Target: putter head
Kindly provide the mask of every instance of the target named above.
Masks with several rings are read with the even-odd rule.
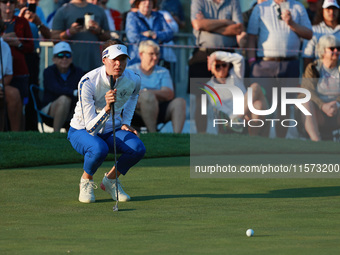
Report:
[[[118,204],[117,202],[113,208],[114,213],[115,212],[118,211]]]

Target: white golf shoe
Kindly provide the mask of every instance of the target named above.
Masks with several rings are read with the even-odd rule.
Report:
[[[91,203],[95,202],[94,188],[95,189],[97,189],[97,185],[95,184],[93,180],[85,179],[81,178],[81,180],[79,186],[80,186],[79,201],[83,203]]]
[[[116,179],[108,179],[105,174],[101,184],[101,189],[109,193],[112,197],[115,202],[117,200],[116,191]],[[118,187],[118,198],[119,202],[125,202],[130,200],[131,199],[129,195],[123,191],[122,186],[120,183],[119,179],[117,179]]]

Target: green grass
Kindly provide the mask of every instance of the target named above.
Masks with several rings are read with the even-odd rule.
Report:
[[[180,254],[294,254],[298,255],[339,254],[340,216],[340,179],[298,179],[190,178],[190,161],[195,158],[205,161],[201,155],[211,154],[207,158],[214,161],[225,155],[222,160],[237,165],[251,165],[263,163],[280,164],[324,163],[339,164],[339,144],[330,142],[315,143],[308,141],[260,138],[234,135],[226,136],[201,136],[148,134],[141,137],[147,148],[146,158],[130,170],[121,180],[132,200],[127,203],[119,203],[119,213],[111,211],[114,203],[107,193],[99,189],[95,191],[97,202],[93,204],[78,203],[79,181],[82,171],[82,157],[73,150],[64,134],[44,134],[26,132],[22,133],[0,133],[0,254]],[[114,165],[110,155],[95,175],[95,180],[99,185],[103,174]],[[245,232],[249,227],[255,230],[255,237],[247,238]],[[189,158],[190,138],[193,157]]]
[[[5,169],[0,171],[1,189],[0,254],[198,254],[338,254],[340,247],[339,239],[340,219],[340,179],[191,179],[189,171],[189,157],[144,159],[121,179],[126,191],[132,196],[132,201],[125,203],[119,203],[119,213],[111,211],[114,203],[105,192],[99,189],[95,191],[97,202],[93,204],[82,204],[77,201],[79,179],[82,172],[80,163],[76,164],[16,169]],[[104,173],[112,166],[112,162],[105,162],[94,177],[99,184]],[[245,232],[249,228],[254,228],[255,236],[251,238],[246,237]],[[258,156],[254,155],[246,158],[249,164]],[[273,160],[282,160],[279,155],[273,155]]]
[[[77,153],[72,147],[67,138],[67,134],[63,133],[46,133],[42,134],[37,132],[0,132],[0,169],[11,168],[38,166],[62,164],[81,162],[83,161],[83,156]],[[177,156],[189,156],[190,152],[189,135],[167,134],[151,134],[141,135],[141,138],[147,149],[145,158]],[[106,160],[114,160],[113,154],[109,154]]]

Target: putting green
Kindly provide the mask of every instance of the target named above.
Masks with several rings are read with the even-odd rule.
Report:
[[[126,203],[119,203],[119,212],[114,213],[112,209],[114,202],[110,199],[108,194],[99,189],[95,191],[97,202],[92,204],[82,204],[77,201],[79,180],[82,172],[80,164],[14,169],[0,171],[1,188],[0,254],[179,254],[338,254],[340,247],[339,240],[340,218],[340,179],[198,179],[190,178],[189,157],[143,159],[127,176],[121,178],[125,191],[134,199]],[[99,185],[104,173],[112,166],[112,162],[105,162],[95,176],[95,180]],[[250,155],[243,160],[250,164],[260,155]],[[255,233],[254,237],[248,238],[245,233],[248,228],[254,229]],[[280,155],[271,155],[272,159],[280,162]],[[333,154],[333,160],[337,160],[338,156]]]

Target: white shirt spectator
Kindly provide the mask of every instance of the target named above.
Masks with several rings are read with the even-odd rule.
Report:
[[[340,39],[340,25],[337,25],[333,30],[333,28],[326,25],[324,21],[321,22],[321,23],[312,27],[313,31],[313,38],[310,40],[304,40],[303,49],[303,58],[316,58],[319,56],[315,52],[316,47],[317,43],[321,36],[330,34],[335,36],[339,41]]]
[[[11,51],[9,45],[1,38],[0,38],[2,54],[3,74],[6,75],[12,75],[13,73],[13,68]],[[0,70],[0,79],[2,79],[2,75]],[[0,63],[0,69],[1,67],[1,61]]]
[[[269,0],[255,6],[249,21],[247,32],[249,34],[258,35],[258,46],[257,57],[297,57],[299,54],[300,45],[301,41],[299,36],[289,28],[289,26],[282,20],[278,18],[279,13],[278,11],[279,5],[274,2],[274,0]],[[312,30],[312,27],[305,8],[300,2],[293,0],[287,0],[293,21]]]

